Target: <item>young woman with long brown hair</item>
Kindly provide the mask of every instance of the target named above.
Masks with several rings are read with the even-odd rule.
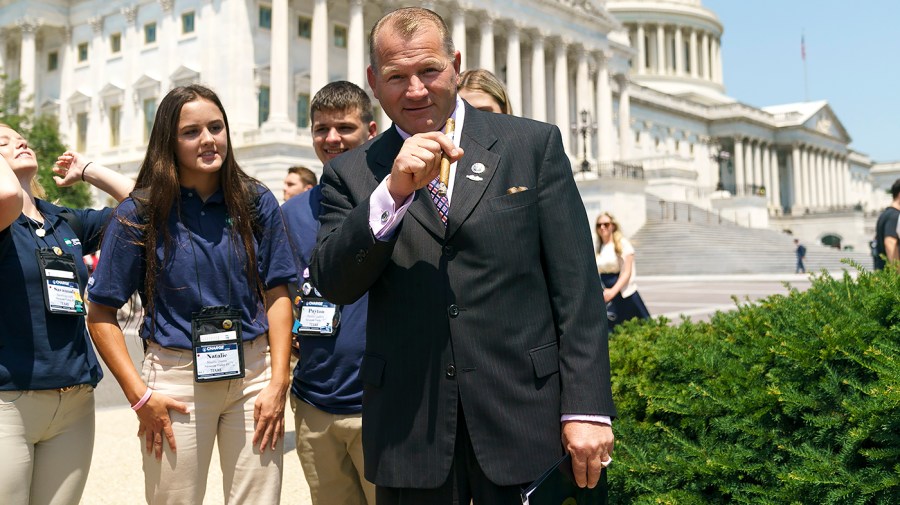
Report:
[[[202,503],[214,441],[218,443],[227,503],[278,503],[280,498],[285,402],[290,379],[291,308],[285,285],[296,280],[296,270],[277,201],[270,191],[242,171],[235,159],[225,111],[216,94],[203,86],[176,87],[165,96],[159,106],[133,196],[120,204],[104,236],[103,254],[91,280],[89,328],[98,350],[114,375],[140,421],[147,503]],[[115,312],[137,290],[145,306],[140,333],[147,349],[140,374],[131,362]]]

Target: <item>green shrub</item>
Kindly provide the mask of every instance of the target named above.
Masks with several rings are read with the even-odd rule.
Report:
[[[671,327],[666,320],[628,323],[610,338],[613,391],[621,417],[615,421],[616,444],[615,461],[609,476],[611,503],[663,504],[738,503],[766,504],[817,503],[900,503],[900,293],[900,275],[895,268],[884,272],[860,272],[857,278],[818,276],[805,293],[792,289],[787,296],[775,295],[754,305],[740,304],[734,312],[716,314],[709,323],[685,321]]]

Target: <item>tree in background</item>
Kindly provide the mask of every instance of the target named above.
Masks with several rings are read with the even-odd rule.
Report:
[[[77,208],[91,206],[92,200],[88,186],[84,183],[65,188],[57,187],[53,179],[52,167],[58,155],[63,153],[66,149],[59,136],[59,124],[56,117],[48,115],[36,115],[32,108],[21,109],[20,104],[23,88],[21,81],[9,78],[4,74],[0,74],[0,122],[8,125],[23,135],[28,141],[29,145],[35,152],[38,162],[38,180],[47,192],[47,201],[56,202],[62,205]]]

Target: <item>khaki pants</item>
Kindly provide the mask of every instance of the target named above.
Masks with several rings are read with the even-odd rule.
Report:
[[[297,452],[309,486],[313,505],[375,505],[375,485],[365,480],[363,468],[362,431],[362,414],[336,415],[322,411],[291,395],[291,400],[295,413],[295,426],[297,438]]]
[[[93,386],[81,385],[69,391],[46,390],[34,391],[0,391],[0,502],[10,505],[76,505],[80,502],[91,464],[95,427]]]
[[[201,504],[205,495],[207,479],[214,443],[218,443],[226,504],[278,504],[280,500],[282,477],[283,439],[279,439],[276,449],[262,452],[252,442],[255,425],[253,417],[255,400],[271,379],[271,369],[267,337],[262,336],[244,345],[246,376],[242,379],[198,383],[194,381],[193,353],[189,350],[165,348],[150,342],[145,356],[142,375],[147,384],[155,391],[187,404],[190,412],[186,415],[169,410],[176,442],[177,453],[173,453],[167,443],[163,443],[164,452],[161,462],[145,450],[144,439],[140,439],[145,479],[145,493],[148,504]]]

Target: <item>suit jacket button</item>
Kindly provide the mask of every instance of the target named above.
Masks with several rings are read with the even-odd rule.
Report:
[[[452,259],[455,254],[455,248],[451,245],[447,245],[443,246],[443,255],[447,257]]]
[[[454,318],[458,316],[460,312],[460,310],[458,306],[454,304],[453,304],[449,306],[448,311],[450,318]]]
[[[455,377],[456,373],[456,371],[455,364],[451,363],[447,365],[446,370],[446,377],[451,378]]]
[[[367,254],[366,251],[361,249],[362,250],[359,250],[356,256],[356,260],[358,263],[362,263],[365,259]]]

